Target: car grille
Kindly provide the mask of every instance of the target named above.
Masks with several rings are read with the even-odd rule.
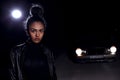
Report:
[[[87,50],[87,54],[90,55],[98,55],[105,54],[105,49],[103,48],[91,48]]]

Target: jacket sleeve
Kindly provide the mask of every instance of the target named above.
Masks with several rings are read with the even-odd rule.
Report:
[[[53,80],[57,80],[56,70],[55,65],[55,59],[53,53],[51,53],[51,58],[52,62],[50,63],[52,63],[53,73]]]
[[[17,66],[16,59],[15,55],[16,57],[16,52],[15,48],[12,48],[10,54],[10,61],[11,59],[10,64],[10,70],[9,68],[10,75],[10,79],[13,80],[18,80],[17,77]]]

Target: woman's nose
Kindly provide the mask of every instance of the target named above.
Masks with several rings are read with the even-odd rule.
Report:
[[[40,36],[39,32],[36,32],[36,37],[39,37]]]

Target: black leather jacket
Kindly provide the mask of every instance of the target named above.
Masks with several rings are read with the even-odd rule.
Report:
[[[25,43],[24,43],[20,45],[18,45],[13,48],[12,49],[10,54],[11,62],[10,74],[11,80],[25,80],[23,78],[21,66],[22,64],[22,59],[24,56],[25,51],[27,47],[27,45],[31,44],[31,42],[27,42]],[[49,67],[51,78],[50,80],[57,80],[55,69],[54,62],[54,58],[53,54],[49,49],[42,45],[42,46],[44,50],[44,54],[47,56]]]

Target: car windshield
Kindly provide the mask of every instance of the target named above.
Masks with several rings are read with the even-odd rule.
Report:
[[[108,46],[115,45],[116,41],[116,37],[115,33],[116,33],[114,28],[109,28],[108,25],[106,29],[105,26],[98,26],[94,27],[96,26],[91,27],[91,28],[87,26],[88,27],[85,27],[81,29],[75,29],[78,31],[75,32],[75,36],[73,42],[75,45],[75,46],[84,47],[103,47]]]

